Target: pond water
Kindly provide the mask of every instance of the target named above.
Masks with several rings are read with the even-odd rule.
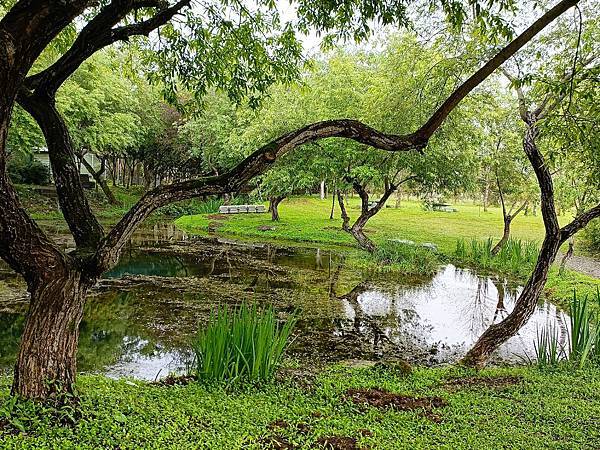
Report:
[[[346,267],[344,254],[317,248],[280,247],[269,244],[189,237],[168,224],[158,223],[138,233],[116,267],[108,273],[91,292],[82,323],[78,364],[81,371],[151,379],[187,369],[194,362],[190,344],[198,328],[206,324],[209,313],[221,304],[238,305],[243,302],[273,305],[282,319],[297,309],[300,319],[289,354],[309,362],[353,359],[404,358],[414,363],[437,364],[458,360],[489,324],[502,320],[512,309],[521,288],[504,278],[480,276],[470,270],[447,265],[431,277],[408,277],[391,274],[369,275]],[[0,368],[9,370],[14,361],[27,307],[27,298],[23,282],[4,266],[0,266]],[[562,330],[562,339],[567,339],[569,317],[550,303],[542,302],[528,324],[495,354],[496,361],[519,362],[534,355],[533,342],[538,328],[550,323]],[[68,247],[70,241],[58,230],[55,235]]]

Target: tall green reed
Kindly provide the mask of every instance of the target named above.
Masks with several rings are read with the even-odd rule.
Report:
[[[297,320],[295,314],[283,324],[278,322],[273,308],[260,309],[244,305],[234,310],[224,307],[211,314],[208,326],[200,330],[193,345],[197,361],[197,380],[209,382],[233,382],[238,381],[265,382],[272,379],[284,353]]]

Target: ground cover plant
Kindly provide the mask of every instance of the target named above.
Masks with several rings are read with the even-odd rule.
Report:
[[[0,416],[0,445],[4,448],[38,448],[85,449],[118,447],[123,449],[154,448],[258,449],[277,448],[278,442],[288,448],[327,448],[325,442],[352,442],[351,448],[419,449],[436,448],[463,449],[508,447],[518,449],[531,449],[552,447],[569,449],[598,448],[600,435],[594,424],[600,412],[600,373],[597,369],[541,370],[526,367],[488,369],[478,372],[447,368],[428,369],[415,367],[410,375],[402,376],[392,368],[376,367],[357,369],[335,366],[318,375],[309,387],[301,387],[288,380],[267,384],[260,389],[211,387],[195,383],[168,386],[128,380],[113,380],[100,376],[80,376],[77,389],[81,395],[80,418],[75,425],[62,426],[52,421],[46,409],[34,403],[22,403],[7,416],[5,409]],[[3,403],[8,400],[9,379],[3,377],[0,398]],[[12,424],[19,417],[27,432],[18,434]],[[376,390],[381,391],[378,402],[371,402]],[[412,408],[413,399],[422,399]]]

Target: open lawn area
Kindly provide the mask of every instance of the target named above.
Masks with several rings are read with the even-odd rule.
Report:
[[[9,432],[11,424],[4,424],[0,442],[2,448],[85,449],[312,449],[316,448],[353,449],[539,449],[543,448],[572,449],[592,449],[600,447],[600,433],[597,420],[600,415],[600,373],[597,369],[541,371],[535,368],[496,368],[474,373],[451,368],[427,369],[416,368],[407,376],[392,367],[373,367],[356,369],[334,366],[312,380],[303,375],[302,386],[288,380],[258,388],[207,388],[194,382],[185,386],[160,386],[96,376],[81,376],[78,383],[81,396],[80,418],[75,426],[51,424],[57,412],[47,407],[45,412],[29,403],[17,405],[11,417],[27,428],[27,433],[13,434]],[[9,379],[2,379],[0,396],[3,401],[8,397]]]
[[[486,239],[490,236],[498,240],[502,234],[502,213],[499,207],[490,207],[486,213],[480,206],[467,203],[453,205],[457,212],[426,211],[419,201],[403,201],[399,208],[389,207],[385,208],[369,221],[365,232],[377,243],[389,239],[408,239],[418,243],[429,242],[435,243],[441,251],[448,254],[454,251],[457,239]],[[356,246],[355,240],[341,229],[341,222],[339,209],[336,202],[335,220],[330,220],[331,198],[323,200],[313,197],[297,197],[285,200],[279,207],[281,219],[279,222],[271,222],[269,214],[239,214],[216,218],[212,215],[198,215],[181,217],[177,221],[178,226],[191,232],[207,232],[209,223],[218,221],[218,233],[320,243]],[[514,219],[512,226],[512,237],[523,240],[540,242],[543,238],[543,224],[541,216],[526,216],[522,214]],[[351,220],[359,214],[360,200],[356,197],[349,199],[348,213]],[[561,222],[566,223],[572,218],[562,215]],[[387,206],[394,205],[391,200]]]

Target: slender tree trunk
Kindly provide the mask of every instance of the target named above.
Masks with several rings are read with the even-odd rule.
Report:
[[[272,221],[279,221],[280,219],[278,208],[279,204],[287,197],[284,196],[275,196],[270,198],[270,203],[269,208],[271,212],[272,217]]]
[[[332,198],[332,202],[329,219],[331,220],[335,219],[334,218],[335,203],[336,195],[333,195],[333,192],[331,196]]]
[[[105,160],[102,161],[102,167],[100,170],[96,171],[88,161],[87,162],[82,154],[79,159],[86,169],[92,176],[96,183],[102,190],[106,197],[108,201],[111,205],[121,205],[121,203],[115,196],[105,179],[102,175],[105,171]]]
[[[490,185],[489,187],[488,173],[486,173],[485,184],[484,188],[483,201],[483,211],[486,212],[488,211],[489,201]]]
[[[46,281],[39,282],[32,288],[30,305],[17,359],[12,389],[12,394],[31,399],[44,399],[52,395],[72,391],[76,375],[76,357],[79,333],[79,325],[82,317],[86,294],[90,282],[82,279],[80,272],[74,270],[55,276]]]
[[[497,255],[504,246],[508,241],[510,236],[510,228],[513,217],[509,215],[504,218],[504,228],[502,237],[494,247],[491,251],[492,255]]]
[[[324,200],[326,198],[325,181],[326,180],[322,180],[320,184],[320,196],[321,200]]]
[[[566,265],[567,261],[573,256],[574,252],[574,239],[575,238],[571,237],[568,242],[568,249],[566,253],[562,257],[560,265],[559,274],[563,275]]]
[[[342,229],[345,231],[350,232],[349,222],[350,220],[349,216],[348,216],[345,204],[344,199],[339,189],[337,192],[338,202],[338,204],[340,208],[342,221]]]

